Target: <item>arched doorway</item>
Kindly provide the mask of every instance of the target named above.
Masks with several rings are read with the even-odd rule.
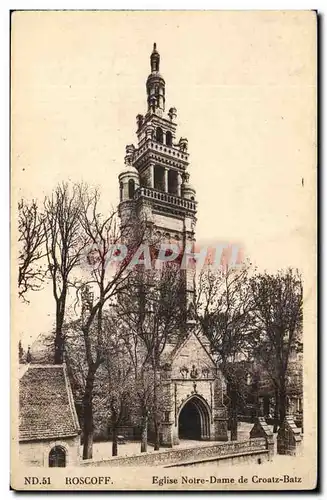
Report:
[[[64,448],[60,446],[54,446],[56,447],[52,448],[49,454],[49,467],[65,467],[66,465],[66,453]]]
[[[199,440],[206,440],[210,439],[210,422],[209,409],[203,400],[200,397],[194,396],[186,402],[180,412],[178,422],[178,431],[180,439]]]

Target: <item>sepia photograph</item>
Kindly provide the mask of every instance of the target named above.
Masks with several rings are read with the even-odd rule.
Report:
[[[11,13],[11,487],[15,490],[155,490],[311,490],[317,486],[317,272],[316,268],[317,96],[317,13],[308,11],[23,11]]]

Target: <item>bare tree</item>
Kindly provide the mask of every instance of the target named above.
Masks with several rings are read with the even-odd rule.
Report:
[[[93,440],[93,401],[95,377],[99,367],[105,360],[105,348],[106,344],[105,337],[107,333],[104,323],[104,309],[106,304],[114,302],[116,297],[127,285],[127,279],[130,273],[129,256],[111,266],[109,262],[117,245],[126,238],[126,234],[121,232],[118,225],[116,212],[112,211],[106,218],[99,211],[99,203],[100,195],[97,189],[83,197],[83,202],[80,208],[79,219],[88,240],[93,246],[93,258],[88,277],[84,281],[84,290],[92,290],[92,297],[89,301],[89,306],[83,320],[81,328],[84,342],[87,367],[86,381],[83,397],[83,409],[84,419],[83,426],[84,436],[83,459],[92,458]],[[138,231],[138,236],[141,240],[133,242],[136,246],[142,242],[144,232]],[[79,286],[78,293],[82,290]]]
[[[197,316],[204,333],[210,341],[211,350],[217,359],[221,370],[227,382],[228,393],[230,400],[230,412],[231,440],[237,440],[237,414],[239,402],[242,392],[240,385],[239,368],[237,362],[242,354],[246,357],[248,353],[249,341],[248,337],[250,330],[251,318],[250,314],[252,306],[250,291],[248,284],[249,274],[249,265],[245,264],[240,267],[234,268],[226,266],[216,269],[209,266],[202,269],[199,277],[196,304]]]
[[[264,273],[253,276],[250,281],[251,294],[254,305],[253,334],[253,354],[264,366],[274,384],[276,399],[276,413],[274,417],[278,417],[280,423],[284,420],[286,412],[287,380],[287,375],[290,356],[293,350],[301,351],[302,342],[303,300],[303,289],[301,277],[298,270],[289,269],[280,271],[275,274]]]
[[[86,187],[75,184],[71,186],[67,183],[63,183],[58,185],[50,197],[46,197],[44,203],[44,216],[43,221],[46,249],[46,253],[48,264],[48,272],[50,275],[56,312],[55,321],[55,342],[54,363],[59,364],[63,363],[64,345],[64,336],[63,327],[64,323],[69,289],[75,285],[73,278],[73,272],[79,265],[87,244],[87,239],[84,234],[80,221],[80,212],[83,201],[83,196],[86,195]]]
[[[147,431],[149,415],[151,414],[155,438],[155,450],[159,450],[160,444],[161,406],[160,401],[160,359],[169,338],[183,334],[182,325],[184,311],[181,305],[184,294],[184,284],[182,280],[179,265],[172,263],[162,263],[159,267],[146,270],[142,268],[137,270],[130,276],[129,285],[121,296],[117,310],[122,331],[126,332],[123,338],[133,363],[136,388],[142,415],[142,428],[141,453],[147,450]]]
[[[44,231],[43,216],[40,212],[36,201],[33,200],[29,203],[22,199],[18,204],[18,208],[19,254],[18,285],[20,297],[26,300],[26,294],[29,290],[34,291],[40,290],[44,280],[44,270],[42,266],[41,261],[45,254],[44,244],[46,235]]]

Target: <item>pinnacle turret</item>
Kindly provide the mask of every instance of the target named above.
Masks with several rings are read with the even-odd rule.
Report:
[[[153,50],[150,57],[150,62],[151,72],[148,78],[146,83],[147,95],[148,111],[160,115],[164,112],[165,108],[165,80],[159,72],[160,62],[160,55],[156,47],[156,43],[154,43]]]

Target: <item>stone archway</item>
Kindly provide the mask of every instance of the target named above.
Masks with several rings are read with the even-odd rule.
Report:
[[[210,418],[209,409],[203,399],[197,396],[192,396],[183,406],[179,414],[178,423],[178,433],[179,439],[198,440],[210,440]]]

